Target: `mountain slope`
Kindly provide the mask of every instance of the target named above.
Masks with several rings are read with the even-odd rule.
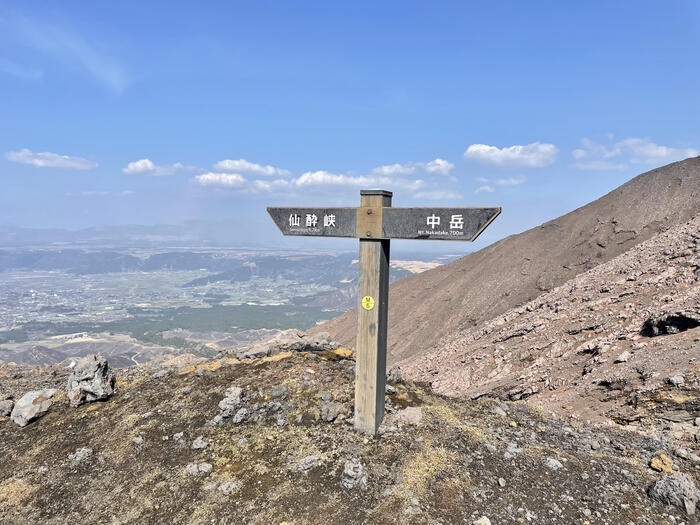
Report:
[[[428,381],[437,392],[450,395],[477,397],[486,394],[507,399],[524,399],[549,409],[592,420],[611,419],[636,425],[664,427],[673,422],[677,430],[693,433],[693,420],[700,415],[700,215],[687,223],[674,227],[521,306],[510,310],[477,327],[448,335],[439,341],[435,351],[409,359],[401,364],[404,375],[416,380]]]
[[[524,303],[584,272],[623,253],[641,242],[674,225],[686,222],[700,212],[700,157],[694,157],[641,174],[603,197],[570,213],[520,234],[511,236],[447,265],[401,280],[390,287],[388,346],[390,363],[422,354],[445,335],[466,329]],[[354,310],[324,324],[315,330],[329,332],[335,339],[349,345],[355,344],[356,314]]]

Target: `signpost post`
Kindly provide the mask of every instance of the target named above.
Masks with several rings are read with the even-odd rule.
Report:
[[[384,416],[390,248],[390,239],[408,239],[474,241],[501,212],[501,207],[427,207],[391,208],[392,193],[385,190],[361,190],[361,202],[359,208],[267,207],[268,212],[284,235],[345,237],[360,238],[359,258],[358,325],[356,348],[356,376],[354,425],[356,430],[375,435]]]

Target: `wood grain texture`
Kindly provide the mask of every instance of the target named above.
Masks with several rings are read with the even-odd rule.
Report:
[[[359,262],[359,291],[358,308],[356,378],[354,427],[357,431],[375,435],[383,419],[386,375],[386,348],[387,338],[390,240],[360,239]],[[387,195],[361,195],[361,207],[382,207],[391,205],[391,197]],[[374,307],[370,310],[364,309],[359,303],[365,295],[374,298]]]

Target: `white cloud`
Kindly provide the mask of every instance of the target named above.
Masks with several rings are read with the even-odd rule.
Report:
[[[127,167],[122,170],[124,173],[131,174],[138,174],[142,173],[155,171],[156,167],[154,163],[149,159],[141,159],[141,160],[130,162],[128,163]]]
[[[263,165],[251,162],[241,158],[237,160],[226,159],[218,162],[214,165],[214,169],[224,171],[250,173],[261,176],[280,176],[282,177],[291,175],[291,172],[285,169],[281,169],[270,165]]]
[[[521,177],[515,177],[501,178],[497,179],[492,182],[498,186],[513,186],[523,184],[528,180],[524,177],[520,176]]]
[[[431,174],[448,175],[455,165],[443,159],[437,158],[429,162],[410,162],[403,164],[398,163],[390,165],[385,165],[374,168],[371,172],[373,175],[388,176],[388,177],[413,174],[419,169]]]
[[[443,175],[448,175],[454,167],[454,164],[447,161],[447,160],[437,158],[425,164],[425,169],[430,173],[437,173]]]
[[[373,169],[372,174],[383,176],[392,176],[408,174],[412,174],[416,172],[416,167],[412,163],[402,164],[398,164],[380,166]]]
[[[246,182],[245,178],[239,174],[231,173],[218,173],[210,172],[199,175],[194,178],[200,185],[207,186],[217,186],[238,188],[243,186]]]
[[[501,148],[483,144],[473,144],[468,147],[464,154],[465,159],[473,160],[484,164],[502,167],[543,167],[551,165],[556,161],[558,150],[553,144],[536,142],[526,145],[517,145]]]
[[[97,167],[98,163],[79,157],[74,157],[47,152],[36,153],[26,148],[21,150],[12,152],[7,152],[5,156],[8,161],[24,164],[32,165],[36,167],[45,167],[76,170],[89,170]]]
[[[496,187],[504,187],[520,185],[527,181],[526,177],[520,176],[518,177],[513,177],[501,178],[493,180],[482,177],[475,178],[475,181],[482,185],[475,190],[475,193],[488,192],[494,192]]]
[[[638,138],[632,137],[614,143],[608,146],[596,142],[586,138],[582,139],[582,147],[572,151],[572,156],[577,161],[571,165],[576,169],[594,171],[622,171],[628,168],[627,163],[642,164],[655,164],[659,165],[700,155],[700,150],[693,148],[675,148],[656,144],[649,138]],[[612,139],[612,135],[609,135],[608,139]]]
[[[462,195],[459,193],[452,190],[444,189],[446,190],[442,190],[420,191],[415,193],[414,197],[420,199],[433,200],[437,201],[446,200],[458,200],[462,199]]]
[[[412,191],[416,191],[424,186],[424,181],[419,179],[415,180],[410,180],[381,176],[357,176],[345,174],[335,174],[323,170],[306,172],[292,182],[298,187],[311,186],[339,186],[337,185],[360,187],[377,187],[382,186],[406,189]]]
[[[338,187],[370,188],[375,187],[385,187],[398,188],[412,192],[420,190],[424,185],[424,181],[419,179],[413,180],[398,178],[369,175],[356,176],[349,174],[337,174],[322,170],[307,172],[296,178],[289,179],[256,180],[248,181],[241,174],[217,173],[207,173],[196,176],[192,180],[202,185],[235,188],[246,193],[268,193],[278,191],[289,191],[314,188],[316,189],[333,188],[336,192]]]
[[[628,138],[617,143],[616,147],[630,156],[631,163],[666,163],[700,155],[700,150],[693,148],[674,148],[655,144],[648,138]]]
[[[369,174],[355,175],[351,172],[343,173],[333,173],[325,170],[307,171],[296,177],[291,177],[291,172],[269,165],[261,165],[242,159],[234,160],[228,159],[217,162],[214,166],[215,172],[197,176],[193,180],[203,185],[234,187],[245,193],[264,193],[299,190],[304,188],[361,187],[389,187],[417,193],[426,183],[420,178],[407,176],[416,174],[420,170],[430,174],[448,175],[455,165],[443,159],[437,158],[429,162],[412,162],[379,166],[371,170]],[[140,173],[153,174],[164,167],[155,166],[148,158],[128,164],[124,171],[128,173]],[[247,173],[258,176],[277,177],[274,179],[262,179],[246,180],[240,173]],[[448,190],[438,189],[434,191],[444,191],[442,198],[452,198],[457,194]],[[236,176],[230,180],[223,176],[229,172]]]
[[[253,193],[269,193],[269,192],[285,190],[291,188],[293,183],[285,179],[276,179],[274,180],[255,180],[250,183],[249,191]]]
[[[585,171],[623,171],[627,169],[627,165],[623,163],[619,163],[602,159],[595,160],[589,160],[576,162],[571,165],[572,168]]]
[[[356,175],[351,172],[335,173],[324,170],[307,171],[296,177],[284,178],[291,172],[271,166],[252,163],[244,159],[219,161],[215,164],[216,172],[199,175],[191,180],[203,185],[229,187],[234,187],[241,192],[254,194],[258,193],[291,192],[301,190],[336,191],[343,188],[369,188],[384,187],[407,191],[420,197],[433,200],[462,198],[459,194],[447,188],[438,187],[429,191],[425,190],[426,182],[414,175],[422,170],[428,174],[448,175],[455,165],[443,159],[437,158],[429,162],[410,162],[403,164],[384,165],[373,169],[367,174]],[[148,159],[144,159],[132,169],[147,171],[154,168]],[[275,176],[278,178],[246,180],[241,174],[245,172],[260,176]],[[233,178],[224,177],[231,170],[239,170],[232,173]],[[441,180],[457,182],[449,177]]]
[[[196,171],[197,168],[186,166],[178,162],[170,165],[157,165],[147,158],[136,161],[129,162],[127,166],[121,170],[126,174],[133,174],[151,176],[166,176],[173,175],[177,170]]]

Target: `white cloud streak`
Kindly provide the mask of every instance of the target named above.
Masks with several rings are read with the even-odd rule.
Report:
[[[403,164],[398,164],[380,166],[372,169],[372,174],[382,176],[388,176],[390,177],[415,173],[416,169],[415,165],[412,163]]]
[[[482,144],[471,144],[464,153],[465,159],[476,161],[482,164],[500,167],[526,167],[531,168],[551,166],[556,161],[558,150],[553,144],[535,142],[527,145],[517,145],[501,148],[494,146]]]
[[[481,177],[476,178],[475,181],[481,185],[475,191],[475,193],[488,192],[494,192],[496,187],[506,187],[519,185],[528,182],[526,178],[522,176],[514,177],[501,178],[492,180],[487,178]]]
[[[121,170],[123,173],[133,175],[160,176],[169,176],[181,170],[186,171],[195,171],[198,169],[190,166],[186,166],[178,162],[170,165],[157,165],[147,158],[136,161],[129,162],[127,166]]]
[[[626,170],[628,166],[625,164],[602,159],[593,159],[591,160],[587,160],[576,162],[571,165],[572,168],[584,171],[622,171]]]
[[[371,170],[369,174],[335,173],[324,170],[307,171],[293,178],[290,172],[273,166],[253,163],[244,159],[219,161],[214,166],[216,172],[200,175],[191,179],[200,185],[234,189],[239,192],[252,193],[290,192],[305,189],[336,191],[343,188],[354,188],[389,187],[413,193],[416,197],[434,200],[454,200],[462,197],[457,192],[439,186],[430,190],[426,189],[427,182],[415,175],[422,172],[430,176],[435,175],[448,176],[455,165],[443,159],[437,158],[429,162],[413,162],[380,166]],[[241,173],[274,178],[246,180]],[[455,182],[454,178],[433,179],[445,181]],[[232,179],[224,176],[231,171]]]
[[[214,164],[214,169],[221,171],[224,171],[240,173],[250,173],[259,176],[276,176],[285,177],[291,175],[290,171],[269,165],[263,165],[251,162],[241,158],[237,160],[225,159]]]
[[[246,180],[242,175],[233,173],[220,173],[210,172],[199,175],[194,178],[200,185],[207,186],[217,186],[231,188],[239,188],[245,185]]]
[[[30,165],[42,168],[54,168],[76,170],[89,170],[97,167],[98,163],[84,158],[58,154],[47,152],[34,152],[26,148],[18,151],[7,152],[5,156],[8,161],[18,163]]]
[[[700,150],[693,148],[675,148],[656,144],[648,137],[642,138],[630,137],[607,146],[586,138],[581,141],[582,147],[572,151],[572,157],[576,160],[571,166],[576,169],[591,171],[622,171],[628,168],[628,163],[637,164],[664,164],[700,155]]]
[[[414,190],[420,189],[424,184],[424,180],[407,180],[381,176],[356,176],[344,174],[336,174],[321,170],[306,172],[292,182],[298,187],[311,186],[325,186],[330,185],[335,186],[342,185],[340,186],[368,187],[385,186],[400,187],[405,189]]]
[[[447,160],[437,158],[429,162],[424,165],[427,172],[431,173],[435,173],[446,176],[450,174],[451,170],[454,168],[454,164],[447,161]]]
[[[523,184],[528,180],[524,177],[520,176],[521,177],[515,177],[501,178],[497,179],[492,182],[498,186],[513,186]]]
[[[389,177],[414,174],[419,169],[431,174],[445,175],[448,176],[455,165],[443,159],[437,158],[429,162],[410,162],[403,164],[398,163],[389,165],[385,165],[374,168],[371,172],[374,175],[387,176]]]
[[[99,82],[117,94],[122,94],[127,85],[127,76],[124,68],[111,58],[96,50],[95,46],[76,33],[54,24],[28,18],[21,16],[17,16],[11,22],[13,31],[24,44],[69,65],[80,67]]]
[[[447,189],[443,190],[439,190],[421,191],[415,193],[414,198],[437,201],[450,200],[458,200],[462,199],[462,195],[455,191]]]
[[[218,186],[228,188],[235,188],[255,193],[263,192],[284,191],[307,188],[348,187],[367,187],[390,186],[394,188],[399,188],[414,192],[424,187],[424,181],[419,179],[413,180],[372,175],[362,175],[358,176],[333,173],[323,170],[305,172],[297,178],[289,179],[257,180],[247,181],[241,174],[215,173],[207,173],[194,177],[193,181],[205,186]]]

